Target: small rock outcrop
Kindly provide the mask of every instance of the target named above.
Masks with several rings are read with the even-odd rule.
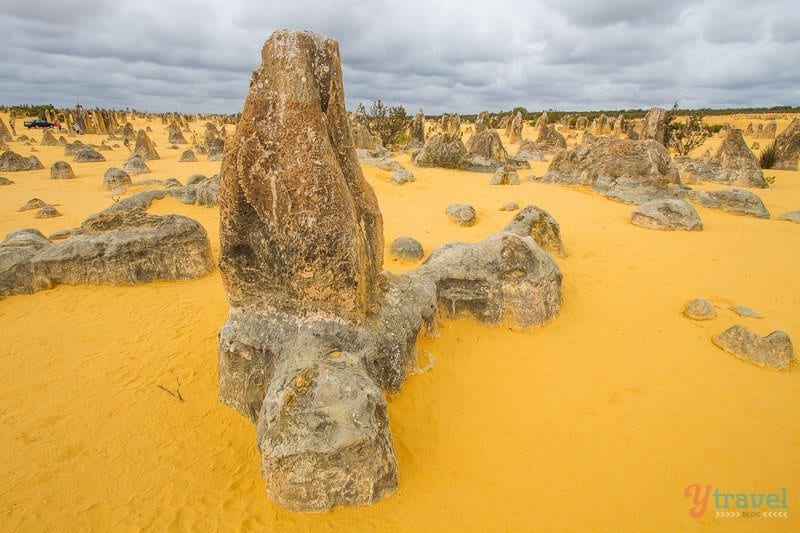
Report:
[[[682,200],[672,199],[664,199],[643,203],[633,210],[630,221],[635,225],[649,229],[668,230],[699,231],[703,229],[702,222],[696,210],[688,203]]]
[[[529,163],[523,159],[508,155],[497,132],[491,129],[484,129],[483,131],[477,132],[470,137],[466,146],[468,152],[465,164],[465,169],[480,172],[494,172],[502,167],[521,168],[530,168]]]
[[[465,204],[452,204],[446,208],[446,212],[450,218],[460,226],[471,226],[475,224],[477,218],[477,214],[475,210],[471,205]]]
[[[49,205],[46,205],[39,209],[33,218],[42,219],[53,218],[58,217],[63,215],[54,207]]]
[[[406,183],[414,182],[415,180],[413,173],[411,171],[404,169],[397,169],[392,172],[391,177],[392,182],[398,185],[402,185]]]
[[[560,225],[550,213],[534,205],[529,205],[520,211],[506,226],[503,231],[517,234],[524,237],[530,236],[545,251],[562,257],[566,256],[560,230]]]
[[[467,158],[467,150],[460,138],[454,134],[448,133],[439,133],[429,138],[420,152],[414,160],[414,165],[420,167],[434,167],[456,169],[466,169],[469,165]]]
[[[59,284],[130,285],[158,280],[184,280],[197,278],[213,270],[213,259],[207,235],[202,226],[194,220],[178,215],[155,216],[139,210],[117,213],[99,213],[89,217],[65,239],[55,244],[33,229],[18,230],[9,234],[0,246],[0,298],[16,294],[27,294]]]
[[[714,318],[717,316],[713,306],[707,299],[697,298],[688,303],[684,309],[683,314],[688,318],[695,320],[709,320]]]
[[[502,167],[497,170],[489,182],[490,185],[518,185],[520,182],[518,173],[513,168],[507,167]]]
[[[129,174],[123,170],[116,167],[111,167],[106,170],[103,176],[103,187],[110,190],[114,190],[128,186],[133,183]]]
[[[778,217],[778,220],[788,221],[800,224],[800,210],[791,211],[786,213]]]
[[[675,160],[681,179],[684,183],[698,183],[704,181],[747,187],[764,188],[768,187],[757,159],[747,146],[740,130],[732,128],[726,134],[715,156],[711,158],[702,160],[696,160],[684,158]]]
[[[37,157],[34,156],[24,157],[10,150],[0,154],[0,171],[7,172],[16,172],[43,169],[44,167]]]
[[[100,162],[105,161],[105,157],[99,152],[93,148],[86,146],[78,151],[74,156],[74,161],[82,163],[85,162]]]
[[[555,154],[567,148],[567,144],[565,138],[557,131],[553,125],[545,125],[540,131],[535,141],[536,146],[542,151],[547,154]]]
[[[177,125],[173,123],[168,128],[168,143],[175,145],[184,144],[188,144],[183,134],[180,129]]]
[[[396,259],[403,260],[420,260],[424,255],[424,251],[420,242],[411,237],[405,236],[401,236],[392,241],[389,250],[389,254]]]
[[[772,168],[783,170],[798,170],[800,162],[800,118],[794,118],[790,123],[775,139],[774,144],[776,156],[776,161]]]
[[[774,331],[767,336],[761,337],[739,325],[734,325],[711,339],[716,345],[727,352],[741,359],[758,365],[780,370],[787,370],[794,360],[793,346],[790,337],[783,331]]]
[[[516,157],[521,159],[537,161],[545,161],[545,152],[535,142],[529,139],[523,139],[520,143],[516,155]]]
[[[51,167],[51,172],[50,179],[71,179],[75,178],[74,172],[68,162],[62,161],[56,161]]]
[[[657,142],[663,146],[667,145],[666,133],[667,115],[667,111],[662,108],[651,108],[645,115],[641,133],[638,137],[642,140],[646,140],[651,139]]]
[[[746,318],[754,318],[759,319],[764,317],[761,314],[754,310],[745,306],[739,305],[735,305],[730,307],[731,311],[740,316]]]
[[[179,158],[179,162],[197,162],[198,160],[193,150],[192,149],[188,149],[182,152]]]
[[[131,176],[147,173],[150,173],[151,171],[144,161],[144,160],[140,155],[136,154],[132,154],[128,159],[123,166],[123,170]]]
[[[136,135],[135,146],[131,155],[138,155],[143,161],[160,159],[159,155],[156,150],[155,145],[145,131],[140,129]]]

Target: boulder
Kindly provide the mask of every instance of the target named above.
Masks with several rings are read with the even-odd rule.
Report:
[[[7,236],[0,248],[0,297],[16,294],[27,294],[59,284],[91,284],[129,285],[158,280],[177,280],[192,279],[206,274],[213,269],[213,259],[207,235],[202,226],[195,221],[178,215],[154,216],[138,210],[121,213],[99,213],[88,218],[65,239],[54,245],[36,230],[18,230]]]
[[[196,185],[196,204],[201,206],[210,207],[214,207],[219,205],[219,175],[215,175],[208,179],[201,182]]]
[[[111,167],[106,170],[103,176],[103,187],[110,190],[114,190],[131,185],[132,181],[130,175],[123,170],[116,167]]]
[[[505,204],[499,208],[502,211],[515,211],[520,209],[519,204],[515,202],[512,202]]]
[[[517,185],[520,183],[518,173],[513,168],[507,167],[500,167],[495,173],[491,179],[489,185]]]
[[[10,150],[0,154],[0,171],[7,172],[16,172],[43,169],[44,167],[37,157],[34,156],[24,157]]]
[[[179,159],[179,162],[196,162],[198,161],[196,156],[193,150],[189,149],[188,149],[184,151],[183,151]]]
[[[34,218],[41,219],[52,218],[62,216],[62,215],[54,206],[46,205],[39,209],[35,214]]]
[[[419,260],[425,255],[421,244],[414,238],[406,236],[401,236],[392,241],[389,250],[389,254],[396,259],[403,260]]]
[[[39,145],[46,146],[54,146],[58,145],[58,141],[49,129],[44,132],[41,140]]]
[[[782,331],[774,331],[767,336],[761,337],[739,325],[734,325],[711,339],[715,345],[727,352],[739,358],[765,367],[782,370],[787,370],[794,360],[793,346],[789,335]]]
[[[717,316],[713,306],[707,299],[697,298],[688,303],[684,309],[683,314],[688,318],[695,320],[709,320],[714,318]]]
[[[534,205],[529,205],[520,211],[505,227],[502,231],[514,233],[524,237],[532,237],[539,247],[548,252],[562,257],[566,256],[560,231],[560,226],[550,213]]]
[[[414,160],[414,165],[420,167],[433,167],[457,169],[465,169],[469,166],[467,150],[463,143],[459,137],[449,133],[439,133],[429,138],[421,151]]]
[[[775,138],[774,145],[776,156],[776,161],[772,168],[783,170],[798,170],[798,166],[800,161],[800,118],[794,118],[786,128]]]
[[[726,189],[714,191],[685,191],[685,197],[690,200],[706,207],[711,208],[720,209],[737,215],[748,216],[759,218],[769,218],[770,214],[759,197],[755,194],[749,191],[734,189]]]
[[[644,203],[634,209],[631,215],[631,222],[635,225],[651,229],[668,230],[699,231],[703,229],[702,222],[696,210],[688,203],[682,200],[672,199],[664,199]]]
[[[393,171],[391,177],[392,182],[398,185],[401,185],[405,183],[409,183],[415,181],[413,173],[405,169],[399,169]]]
[[[134,155],[138,155],[143,161],[160,159],[155,147],[155,145],[145,131],[140,129],[136,135],[135,145],[132,154]]]
[[[128,159],[123,166],[123,170],[131,176],[137,175],[145,173],[150,173],[151,171],[144,161],[140,155],[136,154],[132,154]]]
[[[0,177],[0,186],[4,186],[13,184],[15,182],[4,177]]]
[[[91,148],[90,146],[85,144],[78,140],[77,140],[72,143],[68,143],[64,145],[64,156],[74,156],[80,151],[84,149]]]
[[[446,208],[446,212],[451,219],[461,226],[471,226],[475,224],[477,216],[475,209],[471,205],[465,204],[452,204]]]
[[[759,319],[764,317],[761,314],[754,310],[744,306],[738,305],[730,306],[730,310],[736,314],[742,317],[749,318],[755,318]]]
[[[67,162],[63,161],[56,161],[51,167],[51,179],[71,179],[76,178],[72,168]]]
[[[85,147],[77,152],[74,157],[74,162],[100,162],[105,161],[105,157],[99,152],[93,148],[89,147]]]
[[[473,134],[469,139],[466,146],[468,152],[464,169],[479,172],[495,172],[503,167],[520,168],[530,168],[529,163],[523,159],[509,156],[504,148],[499,135],[495,130],[485,129],[483,131]]]
[[[520,143],[516,155],[517,158],[536,161],[545,161],[545,154],[535,142],[529,139],[523,139]]]
[[[29,210],[38,209],[45,206],[49,204],[38,198],[32,198],[16,210],[20,212]]]
[[[490,128],[491,117],[488,111],[481,111],[476,118],[475,127],[474,133],[477,134],[482,132]]]
[[[785,213],[778,218],[778,220],[789,221],[800,224],[800,210],[796,210]]]

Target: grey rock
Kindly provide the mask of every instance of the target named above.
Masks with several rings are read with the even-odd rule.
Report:
[[[145,173],[150,173],[151,171],[144,161],[142,157],[133,153],[128,159],[123,166],[123,170],[131,176],[137,175]]]
[[[402,260],[416,260],[421,259],[424,255],[424,251],[421,243],[412,237],[402,236],[395,239],[390,245],[389,252],[394,258]]]
[[[207,180],[198,184],[196,188],[196,204],[202,206],[211,207],[219,205],[219,175],[215,175]]]
[[[520,142],[516,157],[528,160],[539,161],[545,161],[545,154],[535,142],[529,139],[524,139]]]
[[[106,170],[103,176],[103,187],[110,190],[114,190],[131,185],[132,181],[129,174],[123,170],[116,167],[111,167]]]
[[[502,211],[515,211],[520,209],[520,207],[518,203],[514,202],[511,202],[504,205],[499,209]]]
[[[62,216],[62,215],[54,206],[47,205],[40,208],[35,215],[35,218],[39,219],[52,218]]]
[[[121,213],[141,209],[146,209],[155,200],[165,198],[169,193],[164,190],[147,190],[140,191],[130,196],[113,203],[112,205],[100,213]]]
[[[24,157],[12,151],[8,150],[0,154],[0,171],[7,172],[16,172],[43,169],[44,167],[37,157],[34,156]]]
[[[400,169],[392,172],[391,179],[395,184],[400,185],[407,183],[414,182],[415,180],[413,173],[411,171],[404,169]]]
[[[93,148],[87,147],[80,150],[75,154],[74,159],[75,162],[98,162],[105,161],[105,157],[99,152]]]
[[[471,226],[475,224],[477,215],[475,210],[471,205],[463,204],[452,204],[446,208],[446,212],[450,217],[454,221],[461,226]]]
[[[667,199],[665,200],[656,200],[644,203],[634,209],[631,215],[631,222],[635,225],[650,229],[667,230],[699,231],[704,228],[698,213],[690,204],[682,200]]]
[[[739,325],[734,325],[711,339],[714,344],[729,353],[741,359],[763,366],[775,369],[784,370],[788,369],[794,359],[793,346],[789,335],[782,331],[774,331],[765,337],[761,337]]]
[[[0,178],[0,186],[11,185],[14,183],[13,181],[8,179],[9,178],[1,177]]]
[[[764,317],[761,314],[754,310],[744,306],[738,305],[730,306],[730,310],[742,317],[749,318],[757,318],[759,319]]]
[[[196,162],[197,158],[193,150],[189,149],[183,151],[179,159],[179,162]]]
[[[39,209],[49,204],[38,198],[33,198],[29,200],[18,209],[20,212],[28,210]]]
[[[532,237],[539,247],[546,251],[564,257],[565,253],[560,231],[560,225],[550,213],[534,205],[529,205],[517,214],[506,226],[502,231],[514,233],[524,237]]]
[[[800,223],[800,210],[795,210],[797,211],[792,211],[785,213],[778,218],[778,220],[789,221],[796,223]]]
[[[224,147],[224,139],[219,138],[210,141],[206,143],[207,161],[219,161],[222,159]]]
[[[682,313],[688,318],[695,320],[708,320],[716,317],[716,313],[712,305],[707,299],[698,298],[689,302]]]
[[[692,190],[685,193],[686,198],[702,205],[706,207],[720,209],[738,215],[767,219],[771,216],[759,196],[749,191],[734,189],[727,189],[715,191],[696,191]]]
[[[518,173],[514,169],[507,167],[502,167],[496,171],[490,181],[489,185],[518,185],[520,182]]]
[[[71,179],[76,178],[72,168],[67,162],[63,161],[56,161],[51,167],[51,179]]]
[[[433,136],[427,140],[422,150],[414,160],[414,165],[420,167],[435,167],[457,169],[464,169],[468,166],[467,155],[467,150],[460,137],[454,134],[446,133],[441,133]]]

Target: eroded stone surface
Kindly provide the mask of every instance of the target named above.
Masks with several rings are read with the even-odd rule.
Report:
[[[688,318],[695,320],[709,320],[716,317],[716,313],[712,304],[707,299],[697,298],[688,303],[684,309],[683,314]]]
[[[635,225],[651,229],[668,230],[699,231],[703,229],[702,222],[696,210],[688,203],[682,200],[667,199],[663,200],[656,200],[642,204],[631,213],[631,222]]]
[[[761,337],[739,325],[734,325],[711,339],[715,344],[725,351],[741,359],[766,367],[782,370],[788,369],[794,359],[793,346],[789,335],[780,330],[774,331],[767,336]]]

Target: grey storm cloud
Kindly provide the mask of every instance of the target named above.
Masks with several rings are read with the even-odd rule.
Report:
[[[523,106],[531,110],[554,109],[585,110],[667,106],[677,100],[685,107],[800,105],[800,16],[795,0],[664,0],[460,1],[381,0],[369,2],[325,0],[263,1],[231,0],[137,0],[129,3],[106,0],[0,0],[0,24],[4,41],[0,56],[0,104],[45,103],[170,111],[235,113],[241,109],[251,72],[260,62],[260,47],[271,32],[281,28],[310,29],[337,38],[341,48],[348,108],[377,99],[415,111],[472,113]]]

